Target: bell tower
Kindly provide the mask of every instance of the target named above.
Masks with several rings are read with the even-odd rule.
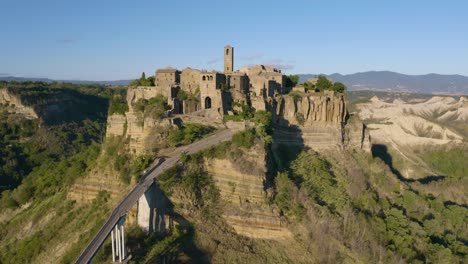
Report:
[[[228,45],[224,47],[224,73],[232,73],[234,70],[234,48],[229,45]]]

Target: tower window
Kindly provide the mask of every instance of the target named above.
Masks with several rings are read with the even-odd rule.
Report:
[[[229,49],[226,49],[226,55],[229,55]]]

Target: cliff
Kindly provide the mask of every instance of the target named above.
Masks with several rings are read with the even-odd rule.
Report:
[[[6,110],[10,113],[14,113],[22,115],[26,118],[31,119],[37,119],[38,117],[37,113],[34,111],[33,107],[28,106],[24,105],[20,97],[20,96],[14,94],[8,91],[8,89],[0,89],[0,105],[4,105],[6,106]]]
[[[264,239],[286,239],[292,236],[285,223],[280,217],[278,212],[272,207],[267,204],[267,193],[265,189],[265,184],[267,180],[267,158],[263,147],[255,144],[254,149],[246,150],[242,150],[238,158],[214,158],[205,160],[205,169],[213,178],[217,187],[220,191],[220,199],[223,204],[223,210],[222,215],[226,222],[233,227],[238,234],[253,238]]]
[[[316,150],[328,149],[332,148],[355,147],[368,150],[370,145],[368,136],[364,125],[357,120],[350,124],[347,119],[348,115],[344,95],[335,93],[331,91],[326,91],[322,93],[305,93],[295,92],[291,94],[277,97],[270,103],[270,107],[273,114],[273,124],[275,128],[274,140],[275,144],[306,146]]]

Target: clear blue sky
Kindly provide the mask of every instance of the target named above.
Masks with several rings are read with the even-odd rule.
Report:
[[[0,0],[0,75],[11,75],[29,77],[47,77],[57,79],[110,80],[135,78],[144,71],[151,75],[155,69],[167,66],[222,70],[223,45],[229,44],[235,47],[235,67],[260,63],[276,65],[287,73],[352,73],[371,70],[389,70],[409,74],[439,73],[468,75],[468,1],[376,1],[294,1],[260,1],[252,0],[220,1],[190,1],[154,0],[150,1],[58,0]]]

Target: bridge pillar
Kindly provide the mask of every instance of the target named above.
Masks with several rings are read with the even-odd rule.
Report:
[[[147,235],[154,232],[162,234],[166,234],[166,223],[165,216],[168,209],[171,205],[169,201],[156,183],[153,183],[138,200],[138,204],[137,223]]]
[[[125,240],[125,226],[124,228],[125,221],[125,217],[123,217],[117,223],[111,232],[112,244],[112,259],[115,264],[117,256],[119,261],[120,262],[121,262],[125,259],[126,255]]]

